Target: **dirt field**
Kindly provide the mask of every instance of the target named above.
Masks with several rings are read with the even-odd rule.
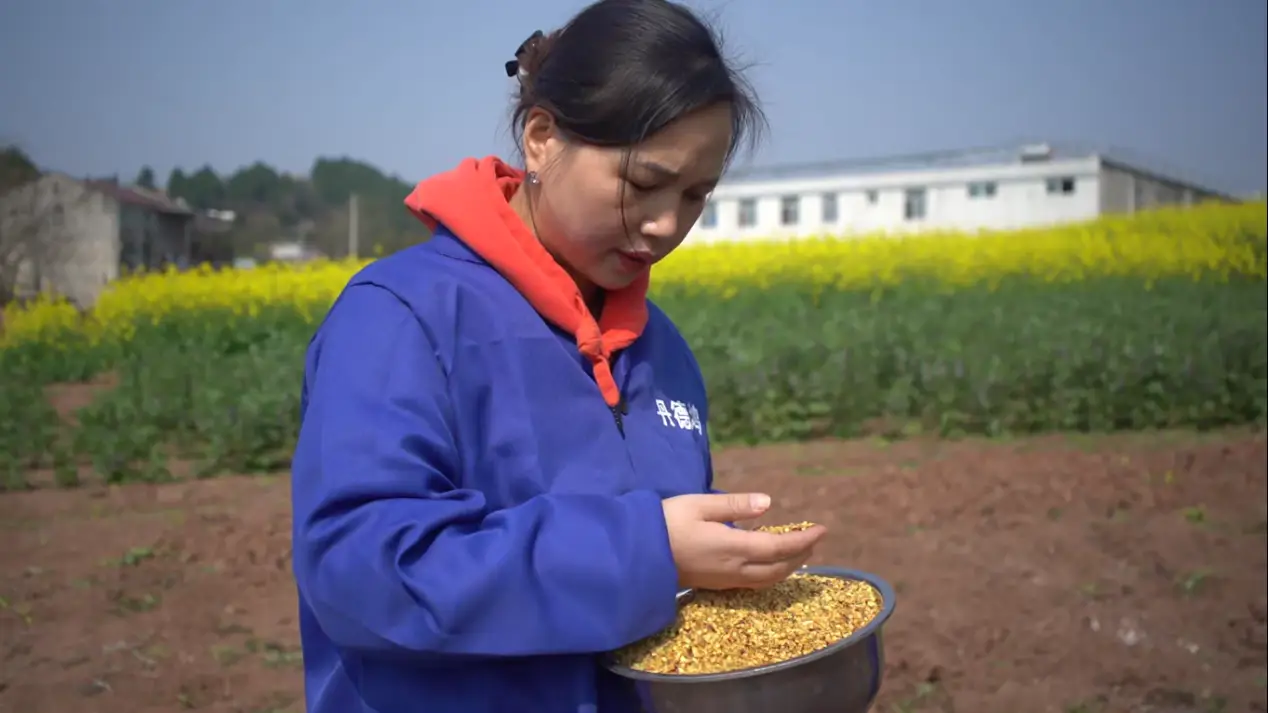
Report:
[[[814,519],[833,529],[818,559],[877,572],[900,592],[897,612],[887,629],[888,676],[877,712],[1055,713],[1236,713],[1266,710],[1266,446],[1263,432],[1202,437],[1161,435],[1105,439],[1053,438],[1005,443],[859,442],[728,450],[717,456],[719,487],[771,491],[782,506],[766,520]],[[289,516],[285,477],[224,479],[168,485],[33,492],[0,496],[0,521],[6,542],[0,557],[0,712],[150,713],[187,710],[223,713],[287,713],[303,710],[293,588],[289,574]]]

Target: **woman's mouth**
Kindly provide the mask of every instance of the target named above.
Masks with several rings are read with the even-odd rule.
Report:
[[[654,261],[654,256],[650,253],[621,251],[617,251],[621,264],[622,268],[629,272],[640,272],[650,267]]]

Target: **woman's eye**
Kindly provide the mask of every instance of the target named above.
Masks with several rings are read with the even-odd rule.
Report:
[[[654,186],[649,186],[643,185],[628,179],[625,181],[633,188],[637,191],[642,192],[648,192],[654,190]]]

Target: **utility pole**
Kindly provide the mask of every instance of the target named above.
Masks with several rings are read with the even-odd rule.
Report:
[[[359,214],[359,203],[357,195],[354,193],[349,195],[349,210],[348,243],[348,256],[354,259],[358,257],[359,226],[358,212]]]

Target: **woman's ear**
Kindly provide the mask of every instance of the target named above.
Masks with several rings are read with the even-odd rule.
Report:
[[[557,125],[553,116],[548,112],[540,108],[534,108],[527,113],[522,134],[523,153],[527,170],[541,174],[558,156],[563,146]]]

